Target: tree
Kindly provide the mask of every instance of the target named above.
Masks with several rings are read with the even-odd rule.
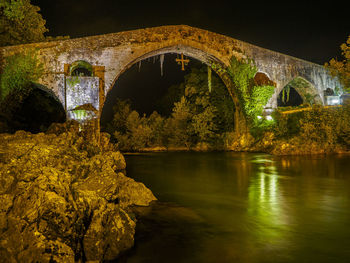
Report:
[[[232,98],[222,80],[214,73],[211,78],[211,92],[208,91],[208,70],[206,65],[201,65],[201,64],[191,68],[191,72],[185,76],[184,82],[178,85],[174,85],[170,87],[166,95],[162,98],[161,103],[162,109],[173,108],[175,102],[180,102],[182,96],[185,96],[190,105],[195,105],[198,96],[202,98],[207,97],[211,105],[215,108],[215,112],[213,121],[217,129],[217,132],[221,133],[234,130],[234,115],[235,107]],[[198,113],[203,111],[203,109],[192,109]],[[187,94],[184,94],[186,90]]]
[[[165,132],[170,135],[169,141],[171,145],[176,146],[181,146],[185,145],[186,147],[190,147],[191,139],[190,128],[189,128],[193,115],[191,111],[191,106],[187,99],[183,96],[180,101],[175,103],[172,115],[167,124]]]
[[[345,91],[350,92],[350,36],[349,36],[345,44],[344,42],[340,47],[342,51],[342,55],[344,58],[343,60],[339,61],[335,59],[334,58],[329,61],[329,63],[325,63],[325,67],[329,70],[331,75],[334,76],[338,76],[340,81]]]
[[[116,130],[124,134],[126,133],[127,129],[127,119],[129,115],[132,111],[130,104],[131,102],[128,100],[123,101],[118,98],[114,107],[113,108],[113,118],[111,122],[106,125],[108,126],[104,129],[111,134],[113,134]]]
[[[39,15],[40,8],[31,4],[29,0],[0,0],[0,46],[12,45],[45,41],[44,33],[48,31],[48,30],[45,26],[46,21],[42,17],[40,13]]]
[[[162,137],[163,135],[164,119],[160,114],[155,111],[147,118],[147,123],[151,130],[152,131],[151,136],[149,143],[149,146],[154,147],[158,146],[162,146],[163,142],[162,144],[163,139]]]
[[[140,117],[139,113],[131,109],[130,102],[129,100],[121,101],[123,100],[118,99],[115,106],[113,108],[114,114],[114,118],[107,126],[106,131],[113,135],[113,139],[117,141],[119,148],[126,151],[135,151],[145,147],[149,147],[162,146],[162,136],[164,120],[157,112],[153,112],[149,117],[145,116]]]

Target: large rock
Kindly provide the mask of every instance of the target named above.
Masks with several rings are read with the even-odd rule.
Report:
[[[20,131],[13,135],[5,134],[0,134],[0,262],[4,259],[8,262],[54,262],[95,261],[111,260],[133,245],[136,221],[129,208],[134,205],[146,206],[152,201],[156,199],[150,190],[145,187],[142,183],[138,183],[124,175],[124,170],[126,166],[123,155],[106,146],[108,142],[104,136],[104,149],[86,144],[84,138],[77,136],[74,129],[68,130],[63,127],[60,134],[57,128],[54,133],[46,134],[41,133],[34,135],[26,132]]]

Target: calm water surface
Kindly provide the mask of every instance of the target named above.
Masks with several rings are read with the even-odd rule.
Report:
[[[159,153],[127,156],[127,172],[129,176],[143,183],[151,189],[160,202],[152,208],[147,208],[150,213],[139,221],[135,246],[121,261],[128,262],[277,262],[350,262],[350,156],[326,156],[278,157],[265,154],[237,153]]]

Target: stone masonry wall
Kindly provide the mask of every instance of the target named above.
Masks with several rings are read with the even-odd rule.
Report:
[[[78,60],[84,60],[95,66],[104,66],[105,70],[104,88],[105,96],[113,86],[120,74],[135,63],[148,57],[171,52],[176,53],[183,53],[208,64],[214,61],[227,66],[232,55],[238,58],[248,57],[254,60],[260,72],[265,73],[277,86],[276,93],[272,98],[268,106],[276,106],[277,95],[281,89],[296,77],[302,77],[313,85],[323,99],[323,89],[329,88],[333,89],[339,85],[338,81],[330,77],[322,66],[289,56],[252,45],[229,37],[204,30],[183,25],[164,26],[81,38],[14,46],[0,48],[0,61],[3,61],[5,57],[29,48],[37,48],[47,71],[40,83],[53,90],[64,105],[64,98],[61,91],[64,87],[64,64],[69,64]]]

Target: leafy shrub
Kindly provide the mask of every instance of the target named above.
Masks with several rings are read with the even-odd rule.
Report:
[[[245,116],[251,129],[252,134],[258,134],[256,133],[259,129],[263,129],[270,126],[270,122],[265,122],[263,126],[261,121],[258,120],[258,116],[262,116],[263,110],[268,101],[274,93],[275,87],[271,85],[262,85],[255,82],[254,77],[257,73],[257,69],[252,60],[244,60],[238,61],[235,57],[231,57],[230,66],[226,70],[234,84],[235,90],[234,92],[237,94]]]
[[[274,132],[278,139],[286,139],[300,142],[300,144],[308,145],[316,143],[321,148],[328,149],[340,146],[341,147],[350,148],[350,105],[344,105],[343,107],[329,108],[325,108],[315,104],[311,109],[299,112],[288,114],[284,114],[278,111],[274,113],[276,124],[274,128]]]
[[[37,51],[33,50],[29,50],[24,53],[20,53],[7,57],[5,62],[5,66],[1,75],[0,84],[1,96],[3,100],[10,92],[17,90],[19,95],[22,95],[17,99],[20,99],[25,96],[29,92],[28,88],[32,82],[36,82],[42,77],[44,70],[44,66],[39,60]]]
[[[149,117],[144,116],[140,118],[136,112],[132,112],[128,102],[117,102],[114,118],[109,127],[110,133],[112,132],[122,147],[136,150],[145,147],[164,146],[185,147],[189,148],[204,145],[217,149],[223,149],[231,143],[233,136],[235,107],[231,96],[226,87],[216,75],[211,76],[211,82],[208,81],[208,70],[206,66],[196,68],[192,68],[190,73],[186,75],[184,83],[172,86],[160,102],[166,107],[172,103],[172,110],[168,118],[164,118],[155,112]],[[262,130],[270,129],[271,123],[264,120],[259,121],[257,116],[262,115],[263,109],[274,91],[274,86],[259,85],[253,80],[257,69],[250,63],[245,63],[232,59],[231,67],[227,69],[237,87],[246,116],[250,119],[251,125],[258,133],[262,134]]]

